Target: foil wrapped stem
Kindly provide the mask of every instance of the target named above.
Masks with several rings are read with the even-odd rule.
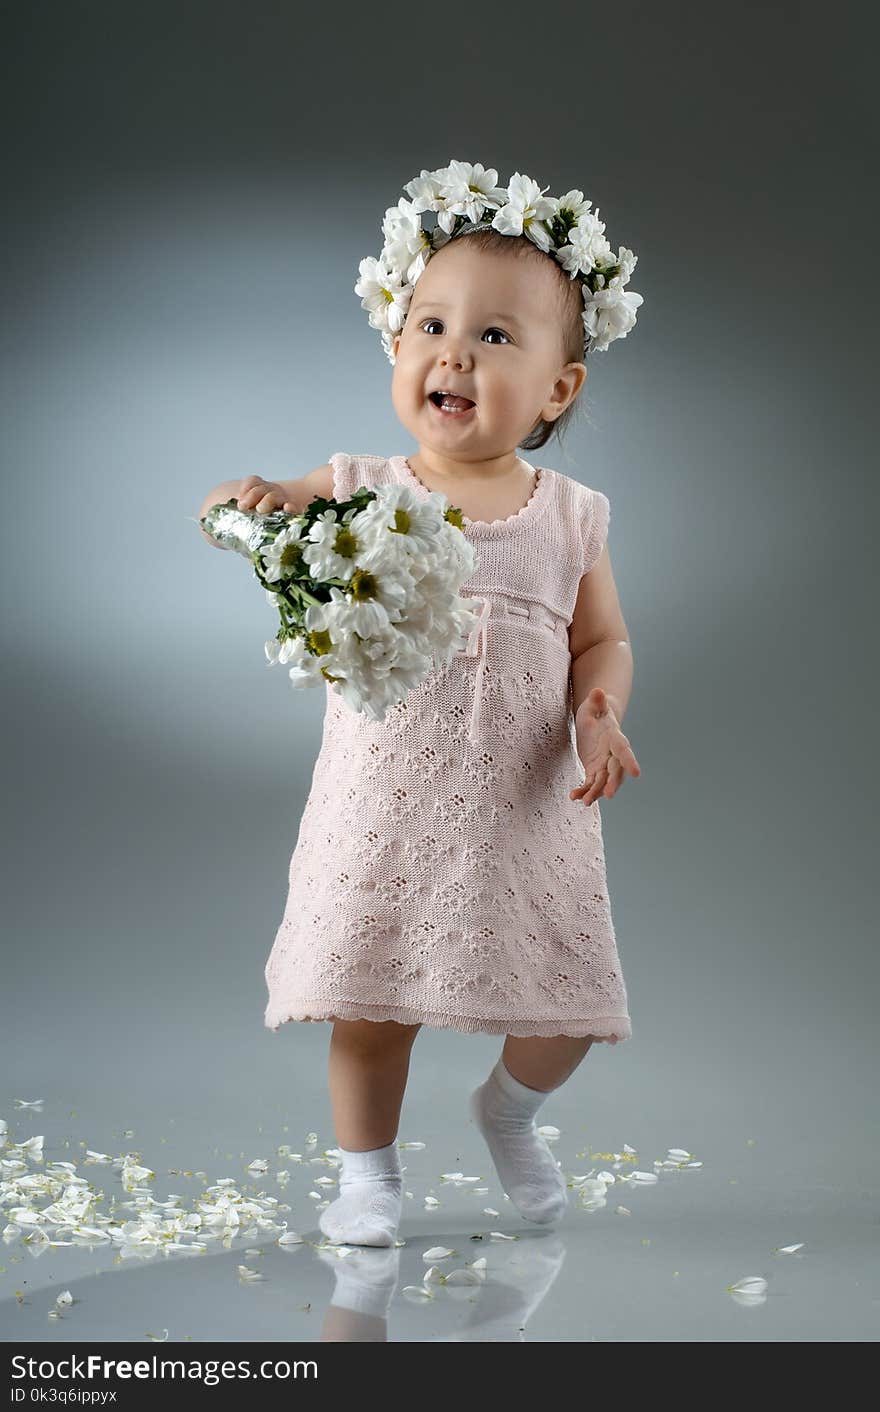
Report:
[[[205,516],[201,518],[200,524],[209,535],[226,548],[231,549],[252,561],[256,553],[268,543],[272,542],[282,530],[288,526],[295,517],[283,511],[276,511],[266,514],[241,510],[234,498],[226,502],[212,506]]]

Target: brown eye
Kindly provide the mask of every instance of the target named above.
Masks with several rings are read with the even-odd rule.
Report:
[[[509,341],[508,335],[504,331],[497,328],[493,328],[486,331],[488,333],[500,333],[503,338]]]

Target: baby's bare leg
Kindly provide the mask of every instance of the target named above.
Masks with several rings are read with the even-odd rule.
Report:
[[[340,1196],[323,1210],[318,1222],[322,1231],[334,1243],[392,1246],[395,1242],[402,1209],[402,1172],[397,1140],[400,1112],[408,1073],[411,1048],[420,1025],[402,1026],[395,1022],[349,1021],[336,1018],[330,1048],[330,1086],[335,1128],[342,1156],[339,1180]]]
[[[502,1052],[502,1058],[507,1068],[520,1082],[533,1089],[549,1092],[563,1084],[578,1066],[593,1043],[592,1038],[561,1035],[550,1037],[537,1036],[519,1037],[507,1035]]]
[[[353,1151],[366,1151],[386,1146],[396,1138],[407,1079],[412,1045],[421,1026],[362,1020],[338,1020],[334,1023],[329,1052],[329,1082],[336,1136],[340,1147]]]

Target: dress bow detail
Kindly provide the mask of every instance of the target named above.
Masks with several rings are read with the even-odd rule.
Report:
[[[484,674],[488,641],[488,625],[491,613],[492,600],[483,596],[481,611],[468,637],[465,653],[470,656],[479,654],[480,658],[475,677],[473,704],[469,727],[469,737],[472,743],[478,743],[477,727],[482,699]]]

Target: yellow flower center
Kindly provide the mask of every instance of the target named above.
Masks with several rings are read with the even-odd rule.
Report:
[[[355,534],[347,526],[339,529],[334,540],[334,551],[342,557],[350,558],[353,557],[357,549],[358,542]]]
[[[351,596],[356,601],[370,601],[376,597],[379,582],[374,574],[362,569],[356,569],[350,581],[350,585],[352,592]]]
[[[298,542],[289,542],[283,549],[280,556],[280,563],[283,568],[290,570],[296,569],[302,558],[302,545]]]

